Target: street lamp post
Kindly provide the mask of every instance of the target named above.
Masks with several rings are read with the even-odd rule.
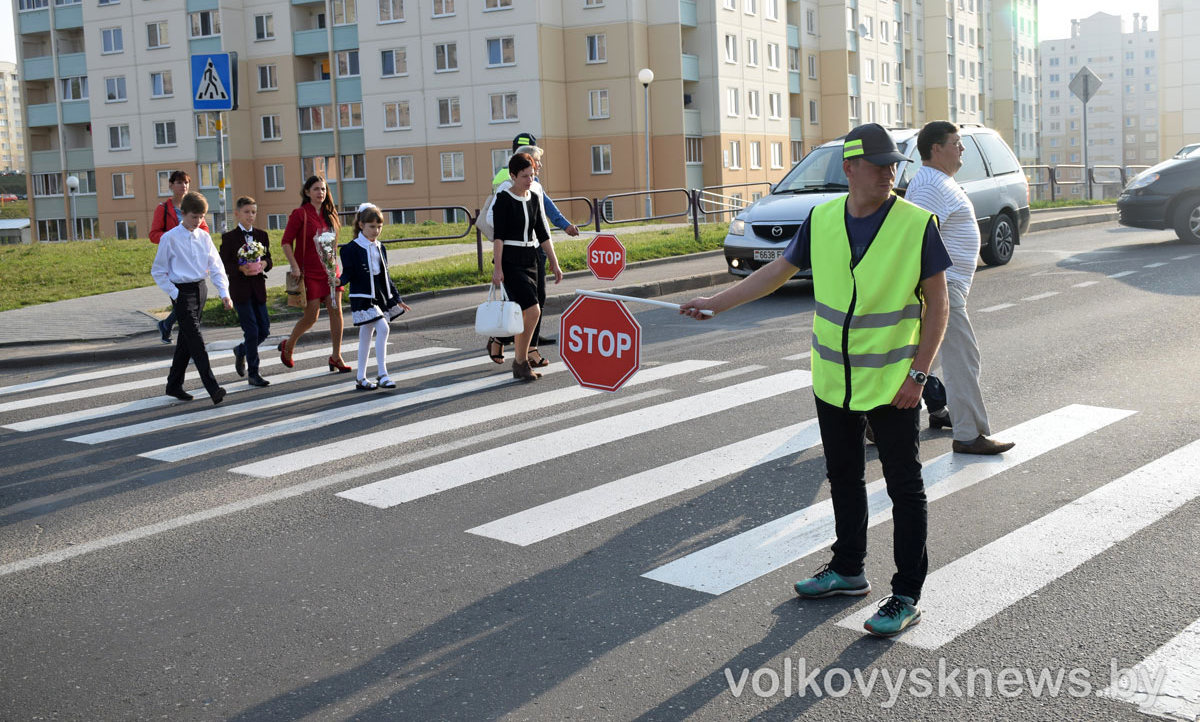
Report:
[[[646,217],[652,216],[652,210],[650,190],[650,113],[648,97],[648,88],[654,77],[653,71],[648,68],[643,68],[638,72],[637,79],[643,85],[644,93],[645,123],[645,166],[646,186],[645,213]]]
[[[69,202],[70,210],[68,222],[69,238],[72,241],[77,240],[75,230],[76,214],[75,199],[80,183],[79,178],[74,175],[69,175],[66,179],[66,183],[69,196]]]

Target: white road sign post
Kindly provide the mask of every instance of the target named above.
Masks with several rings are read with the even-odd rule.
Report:
[[[1089,171],[1089,157],[1087,131],[1088,122],[1087,117],[1087,105],[1089,101],[1096,93],[1102,84],[1101,79],[1085,65],[1072,79],[1069,84],[1069,88],[1074,95],[1080,99],[1083,105],[1082,121],[1084,178],[1086,185],[1087,196],[1089,200],[1093,198],[1091,178]]]

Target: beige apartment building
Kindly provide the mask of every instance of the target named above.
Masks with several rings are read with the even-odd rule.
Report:
[[[366,200],[398,211],[396,221],[459,217],[454,209],[423,211],[424,207],[480,208],[519,132],[533,132],[547,152],[542,180],[569,218],[580,220],[588,211],[580,199],[653,189],[754,185],[721,191],[750,200],[812,148],[866,121],[910,127],[934,118],[995,125],[1017,150],[1037,146],[1029,122],[1035,122],[1035,0],[298,0],[44,0],[15,0],[35,236],[42,239],[146,236],[154,207],[168,196],[166,178],[183,168],[216,207],[218,170],[215,114],[193,112],[190,55],[221,52],[238,53],[239,108],[223,116],[230,199],[245,192],[258,198],[261,223],[277,229],[299,203],[305,176],[323,172],[344,209]],[[686,209],[685,195],[670,191],[654,198],[656,214]],[[641,214],[641,198],[614,201],[607,212],[621,219]],[[647,96],[637,74],[645,67],[655,74]],[[77,194],[68,194],[67,176],[80,180]],[[645,150],[647,124],[650,138],[649,180]]]
[[[21,102],[20,80],[14,63],[0,61],[0,172],[22,172],[25,168],[25,138]]]
[[[1165,159],[1187,144],[1200,143],[1200,76],[1194,70],[1200,62],[1200,5],[1192,0],[1159,0],[1159,89],[1158,93],[1160,120],[1159,159]]]

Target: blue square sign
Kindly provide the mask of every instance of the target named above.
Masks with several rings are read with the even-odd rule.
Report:
[[[193,99],[193,110],[198,111],[229,111],[237,109],[237,100],[236,53],[192,54],[191,59],[191,83]]]

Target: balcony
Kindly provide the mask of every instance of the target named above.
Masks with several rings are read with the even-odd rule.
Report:
[[[50,30],[49,10],[44,8],[43,9],[31,11],[23,11],[19,13],[18,28],[18,33],[23,35],[32,33],[47,32]]]
[[[331,81],[327,80],[320,80],[316,81],[302,82],[296,84],[297,102],[297,107],[306,107],[328,105],[332,104]]]
[[[804,118],[789,118],[789,140],[802,140],[803,136]]]
[[[323,5],[326,0],[292,0],[291,4],[299,6],[304,5],[320,4]]]
[[[93,151],[91,147],[79,149],[70,149],[66,151],[67,169],[90,169],[94,167],[94,160]]]
[[[306,132],[299,134],[300,155],[304,157],[321,156],[330,156],[334,155],[333,131]]]
[[[700,80],[699,61],[698,56],[685,53],[681,55],[681,76],[683,81],[688,82],[696,82]]]
[[[697,110],[689,110],[685,109],[683,112],[684,129],[684,136],[702,136],[701,117],[701,111]]]
[[[789,24],[786,28],[787,44],[788,48],[799,48],[800,46],[799,31],[798,26]]]
[[[59,77],[65,77],[84,76],[88,75],[86,63],[86,53],[80,52],[81,53],[59,54]]]
[[[58,6],[55,11],[55,28],[61,30],[66,29],[83,28],[82,8],[82,4],[74,4],[75,5]]]
[[[789,93],[798,94],[802,92],[801,85],[801,74],[797,71],[788,71],[788,85]]]
[[[27,106],[26,125],[30,127],[35,127],[54,126],[58,125],[57,103],[43,103],[45,104],[31,105]]]
[[[90,106],[88,100],[76,100],[62,102],[62,120],[63,124],[84,123],[90,122]]]
[[[361,154],[365,152],[365,142],[364,131],[361,129],[348,129],[339,131],[339,150],[342,155]]]
[[[222,37],[218,36],[189,39],[188,52],[193,55],[200,54],[218,53],[222,52]]]
[[[41,56],[43,57],[24,58],[21,79],[27,81],[52,79],[55,77],[54,68],[54,60],[53,56]]]
[[[31,151],[31,163],[30,172],[35,173],[47,173],[61,170],[60,161],[60,152],[56,150]]]
[[[323,54],[328,53],[328,43],[327,30],[323,28],[318,29],[293,31],[293,50],[295,55],[300,56]],[[358,49],[358,34],[356,25],[345,25],[333,27],[333,51],[352,50]]]
[[[356,206],[368,200],[367,187],[367,182],[364,180],[346,180],[341,182],[341,196],[340,200],[343,206]]]
[[[341,78],[336,81],[337,100],[339,103],[350,102],[361,102],[362,98],[361,77],[349,77],[347,78]]]
[[[695,0],[680,0],[680,24],[685,27],[695,28],[698,24],[697,19],[697,8]]]
[[[208,10],[215,10],[219,9],[219,0],[186,0],[186,12],[190,13]]]

